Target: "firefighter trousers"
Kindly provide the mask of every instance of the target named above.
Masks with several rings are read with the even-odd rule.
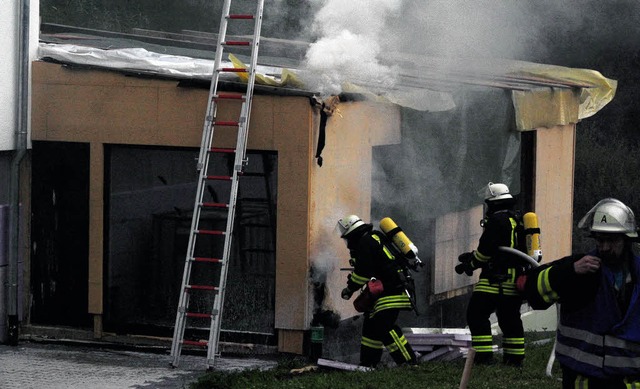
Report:
[[[367,313],[365,313],[362,331],[360,354],[360,366],[375,367],[380,362],[384,347],[388,350],[391,356],[396,364],[412,363],[416,363],[416,356],[411,346],[407,341],[400,328],[395,324],[399,314],[399,309],[386,309],[375,313],[372,317]]]
[[[491,363],[493,359],[493,339],[491,330],[490,315],[495,312],[497,317],[498,323],[503,335],[502,343],[503,353],[503,363],[520,367],[525,356],[524,333],[520,312],[522,301],[521,296],[512,296],[499,293],[476,292],[472,293],[467,309],[467,321],[472,337],[472,347],[476,350],[475,363]]]

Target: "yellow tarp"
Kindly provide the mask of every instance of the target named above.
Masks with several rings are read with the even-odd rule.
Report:
[[[281,87],[282,86],[286,86],[301,87],[303,84],[296,75],[287,69],[282,69],[281,75],[280,79],[265,75],[256,72],[255,83],[260,85],[275,86]],[[236,68],[249,69],[245,64],[232,54],[229,54],[229,59]],[[242,82],[248,82],[248,73],[237,73]]]
[[[531,76],[551,82],[570,83],[582,85],[572,89],[548,87],[542,87],[527,91],[512,91],[512,98],[516,114],[516,125],[519,130],[530,130],[543,127],[576,123],[583,119],[594,115],[614,98],[617,86],[617,81],[605,77],[597,71],[591,70],[532,64],[530,69],[523,69],[514,74],[525,77]]]

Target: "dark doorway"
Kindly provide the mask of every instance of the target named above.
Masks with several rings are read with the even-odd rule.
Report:
[[[116,332],[163,336],[171,336],[177,311],[198,178],[197,165],[198,149],[112,145],[107,148],[108,171],[107,176],[108,243],[106,259],[105,330]],[[229,266],[221,338],[239,340],[272,339],[274,334],[275,308],[275,218],[277,163],[277,154],[273,152],[248,151],[248,164],[240,181],[232,250]],[[229,188],[226,184],[209,184],[206,189],[206,201],[229,202]],[[201,220],[224,230],[227,211],[216,211],[201,215]],[[194,266],[192,275],[213,282],[217,274],[209,268],[200,270]],[[221,156],[210,162],[223,170],[232,168],[233,161]],[[223,244],[223,240],[214,240],[209,243],[214,250]],[[213,302],[204,299],[196,302],[208,307]],[[207,328],[207,323],[196,323],[197,328]]]
[[[31,322],[35,324],[64,325],[79,327],[87,327],[91,325],[91,318],[88,312],[88,242],[89,194],[89,165],[90,149],[88,144],[82,143],[50,142],[33,142],[32,159],[32,214],[31,291],[33,295],[33,302],[31,308]]]

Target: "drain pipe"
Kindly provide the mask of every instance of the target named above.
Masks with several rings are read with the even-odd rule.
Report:
[[[18,302],[19,295],[18,291],[19,275],[19,245],[21,232],[20,228],[20,165],[26,153],[28,132],[29,102],[29,40],[30,18],[30,0],[20,0],[19,23],[19,46],[18,55],[19,61],[18,76],[16,150],[11,165],[10,192],[9,241],[8,258],[9,256],[7,306],[8,341],[9,345],[17,345],[19,329]]]

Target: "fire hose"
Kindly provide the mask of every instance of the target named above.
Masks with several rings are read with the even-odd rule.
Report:
[[[529,264],[534,268],[540,264],[528,255],[516,249],[511,248],[502,246],[498,249],[506,253],[514,254],[518,258]],[[546,375],[552,378],[552,372],[553,364],[555,360],[555,356],[556,342],[554,342],[553,348],[550,355],[546,368]],[[559,305],[558,308],[558,315],[559,313]]]

